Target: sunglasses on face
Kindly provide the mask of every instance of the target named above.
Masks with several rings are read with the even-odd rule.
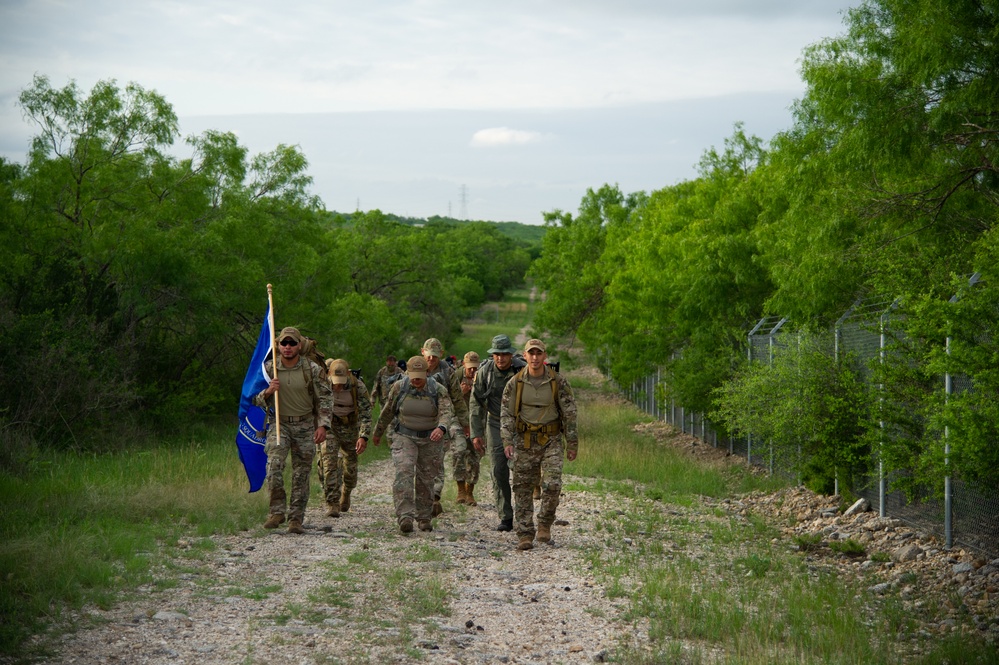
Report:
[[[280,342],[281,347],[282,346],[297,346],[299,342],[289,339],[285,339]]]

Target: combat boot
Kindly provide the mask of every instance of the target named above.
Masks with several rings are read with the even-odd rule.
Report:
[[[432,508],[431,516],[436,517],[440,515],[444,512],[441,503],[440,498],[438,495],[434,500]]]
[[[329,517],[338,518],[340,517],[341,509],[339,504],[334,502],[335,503],[328,503],[327,506],[326,515]]]
[[[411,533],[413,530],[413,519],[410,517],[404,517],[400,522],[400,531],[403,533]]]
[[[507,532],[512,531],[513,528],[512,519],[503,519],[495,529],[497,531],[503,532]]]
[[[264,529],[274,529],[281,525],[285,520],[284,514],[274,513],[270,514],[264,525]]]
[[[469,506],[477,506],[477,502],[474,498],[473,492],[474,488],[474,483],[469,483],[465,482],[466,492],[466,504]]]
[[[456,503],[461,504],[467,504],[466,493],[466,484],[462,481],[456,481],[457,489],[457,494]]]
[[[533,492],[532,498],[535,500],[540,500],[541,498],[541,489],[540,485],[534,487]]]
[[[431,520],[418,520],[418,527],[420,531],[428,532],[432,532],[433,528]]]
[[[539,523],[537,529],[537,534],[536,536],[538,541],[544,543],[549,543],[551,540],[551,536],[550,525],[544,524]]]
[[[519,537],[519,541],[517,547],[518,550],[524,551],[533,549],[533,537],[529,535],[523,535]]]
[[[299,534],[304,534],[304,530],[301,520],[293,519],[289,522],[288,533]]]
[[[348,512],[351,504],[351,490],[344,487],[342,490],[340,499],[339,504],[340,511],[344,513]]]

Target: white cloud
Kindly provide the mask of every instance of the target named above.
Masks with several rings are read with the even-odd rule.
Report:
[[[523,145],[542,141],[546,137],[538,132],[512,129],[505,127],[494,127],[480,130],[474,133],[470,142],[471,147],[493,147],[515,145]]]

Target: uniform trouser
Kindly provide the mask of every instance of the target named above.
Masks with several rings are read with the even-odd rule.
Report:
[[[477,483],[479,478],[481,454],[475,449],[470,439],[465,438],[462,446],[462,440],[456,441],[453,447],[453,474],[455,482],[463,482],[473,484]]]
[[[270,493],[270,513],[283,515],[287,512],[290,520],[303,521],[309,496],[311,467],[316,451],[314,440],[315,427],[311,419],[294,423],[281,422],[280,427],[280,442],[276,436],[276,427],[272,424],[268,430],[266,445],[267,461],[267,469],[266,484]],[[283,474],[290,451],[292,466],[292,485],[289,512],[286,505],[286,493]]]
[[[492,463],[492,475],[494,491],[494,499],[500,521],[513,520],[513,512],[509,463],[504,453],[500,430],[500,420],[489,415],[486,430],[486,437],[488,450]]]
[[[340,499],[341,487],[345,487],[349,492],[357,486],[358,457],[356,451],[356,443],[359,432],[358,425],[346,425],[335,421],[328,432],[326,441],[322,444],[319,459],[319,473],[325,499],[327,503],[339,503]]]
[[[399,521],[407,517],[419,520],[431,520],[434,480],[443,458],[443,442],[433,442],[429,437],[423,438],[411,437],[394,431],[391,435],[391,449],[395,472],[395,479],[393,485],[393,496],[396,515]]]
[[[561,491],[564,448],[563,438],[560,434],[551,437],[545,446],[533,445],[528,449],[524,449],[522,440],[517,443],[511,463],[513,474],[513,491],[515,502],[514,527],[518,536],[529,536],[533,538],[535,534],[533,490],[540,484],[542,489],[539,509],[537,515],[537,523],[549,526],[554,522]]]
[[[452,449],[451,436],[449,432],[441,442],[442,448],[442,452],[440,460],[440,465],[434,478],[433,489],[433,494],[435,498],[440,498],[445,482],[445,455]]]

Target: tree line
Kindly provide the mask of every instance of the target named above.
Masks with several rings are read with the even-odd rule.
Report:
[[[178,138],[178,120],[168,101],[133,82],[122,88],[109,79],[85,93],[73,81],[60,89],[40,75],[18,97],[24,116],[38,128],[24,164],[0,159],[0,433],[59,447],[100,447],[104,428],[129,421],[147,428],[195,416],[235,412],[239,389],[268,304],[265,284],[273,282],[277,325],[298,325],[330,357],[343,357],[370,378],[388,354],[409,355],[428,337],[438,337],[446,344],[460,332],[460,321],[487,300],[500,299],[507,289],[521,285],[534,248],[490,223],[435,219],[419,226],[390,218],[378,210],[345,215],[329,212],[309,190],[308,162],[299,147],[280,145],[270,152],[251,156],[233,133],[212,130],[186,139],[190,155],[179,159],[166,151]]]
[[[654,191],[627,194],[611,184],[587,192],[576,214],[556,210],[547,215],[542,257],[530,271],[547,296],[536,317],[537,326],[579,337],[620,384],[627,385],[661,366],[669,398],[690,409],[709,414],[730,432],[759,432],[794,440],[816,453],[810,480],[830,489],[833,469],[867,472],[875,452],[890,470],[905,470],[910,485],[949,473],[994,488],[999,461],[999,350],[996,339],[999,187],[999,17],[995,5],[978,1],[868,0],[846,13],[843,33],[807,47],[801,60],[806,92],[794,105],[792,126],[766,143],[737,125],[722,149],[705,151],[696,178]],[[870,366],[819,348],[815,339],[861,298],[895,303],[887,353]],[[794,365],[746,366],[746,335],[766,315],[786,316],[806,341],[796,346]],[[944,372],[967,378],[974,389],[948,396],[943,389]],[[791,389],[778,389],[778,381],[790,381]]]

